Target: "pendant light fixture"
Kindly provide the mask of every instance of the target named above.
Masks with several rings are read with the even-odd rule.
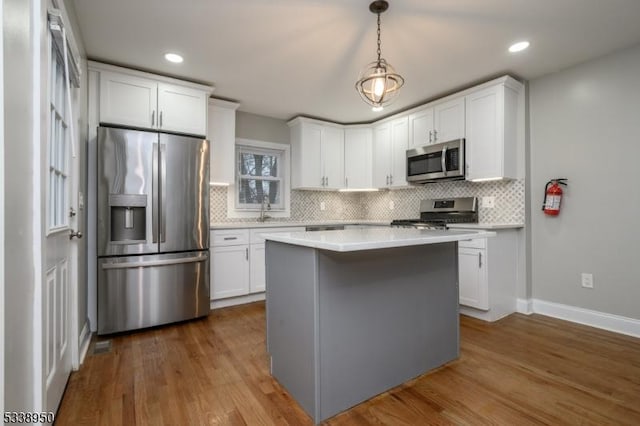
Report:
[[[386,11],[389,5],[387,1],[380,0],[371,2],[369,9],[372,13],[377,14],[377,60],[367,65],[360,75],[360,77],[355,86],[362,99],[368,104],[372,106],[372,111],[381,111],[383,107],[391,103],[398,94],[399,90],[404,85],[404,80],[385,59],[381,57],[380,18],[380,14]]]

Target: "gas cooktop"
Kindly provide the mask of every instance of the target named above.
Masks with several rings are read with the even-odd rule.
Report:
[[[421,201],[420,206],[420,218],[416,219],[407,219],[393,220],[391,226],[398,227],[424,229],[446,229],[447,224],[458,223],[478,223],[477,201],[477,197],[465,197],[463,198],[433,199],[426,199]]]

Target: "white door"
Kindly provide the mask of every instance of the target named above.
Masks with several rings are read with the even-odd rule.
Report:
[[[414,113],[409,116],[409,148],[413,148],[422,146],[433,143],[434,117],[434,111],[432,107],[427,109]]]
[[[73,299],[77,284],[77,235],[71,241],[70,234],[77,231],[77,205],[79,156],[72,157],[71,133],[73,129],[70,125],[74,115],[70,114],[66,90],[63,64],[53,52],[53,46],[50,51],[50,68],[49,121],[47,143],[47,153],[46,228],[45,269],[46,273],[42,291],[42,346],[43,368],[44,410],[56,412],[62,397],[72,366],[72,354],[77,355],[77,319],[73,314],[75,304]]]
[[[374,128],[373,143],[373,187],[378,188],[384,188],[390,185],[391,144],[391,127],[389,123],[386,123],[382,125]]]
[[[304,187],[323,187],[324,177],[321,161],[321,148],[323,127],[314,123],[301,123],[301,138],[299,148],[301,156],[299,157],[301,160],[298,168],[300,175],[299,182],[299,186]]]
[[[345,129],[344,155],[345,167],[345,188],[368,188],[372,187],[372,132],[370,128]]]
[[[463,305],[485,310],[489,310],[488,289],[488,283],[487,283],[485,251],[476,249],[466,248],[458,248],[459,278],[459,303]]]
[[[462,97],[435,106],[435,127],[436,131],[435,136],[437,142],[445,142],[457,139],[464,138],[465,132],[465,99]]]
[[[162,83],[158,83],[158,126],[161,130],[172,131],[197,135],[206,135],[207,118],[206,114],[207,108],[207,93],[199,90],[181,86]]]
[[[390,183],[392,187],[400,187],[407,186],[406,175],[406,165],[407,161],[406,152],[408,148],[408,116],[392,121],[391,140],[391,155],[392,161],[391,178]]]
[[[499,177],[503,176],[502,151],[504,134],[502,130],[501,119],[504,106],[503,101],[503,88],[493,87],[466,96],[466,160],[468,167],[467,180]]]
[[[213,300],[236,296],[245,295],[249,293],[249,245],[240,245],[236,246],[229,246],[213,247],[211,250],[211,287],[210,285],[211,299]]]
[[[322,136],[321,152],[324,170],[325,182],[325,187],[335,189],[344,187],[344,130],[328,126],[324,126]]]
[[[157,128],[159,119],[157,109],[158,84],[151,80],[113,72],[101,71],[100,76],[100,122],[104,123],[125,125],[144,128]]]
[[[265,243],[260,244],[250,244],[250,288],[249,293],[264,292],[266,288],[266,279],[265,256]]]

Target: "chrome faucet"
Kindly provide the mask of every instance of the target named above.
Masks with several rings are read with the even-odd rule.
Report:
[[[262,200],[259,220],[257,221],[264,222],[271,217],[267,215],[265,213],[265,203],[266,205],[266,211],[271,210],[271,207],[269,199],[267,195],[264,195]]]

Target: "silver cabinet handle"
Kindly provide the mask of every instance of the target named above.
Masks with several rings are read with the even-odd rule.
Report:
[[[348,177],[345,176],[345,186],[347,189],[348,185]]]
[[[393,185],[393,175],[390,175],[389,177],[389,181],[390,185]]]
[[[238,238],[236,237],[224,237],[224,239],[225,241],[230,240],[235,240]]]
[[[83,237],[83,235],[81,231],[75,231],[72,229],[70,229],[69,238],[70,240],[74,238],[78,238],[79,239]]]
[[[329,179],[327,176],[326,178],[326,186],[329,186],[329,182],[328,184],[329,181]]]
[[[432,132],[430,129],[429,134],[429,143],[432,143]]]
[[[433,133],[434,142],[436,142],[438,138],[437,137],[437,129],[436,131],[434,128]]]
[[[386,175],[386,184],[389,185],[389,175]]]
[[[480,251],[478,254],[479,265],[478,263],[479,268],[483,267],[482,266],[482,254]]]
[[[155,124],[155,111],[156,110],[152,111],[151,124],[152,128]]]
[[[163,113],[164,112],[160,111],[159,118],[159,127],[162,128],[163,122]]]
[[[245,256],[247,261],[249,259],[249,255],[248,248],[245,248],[245,251],[246,255]]]

